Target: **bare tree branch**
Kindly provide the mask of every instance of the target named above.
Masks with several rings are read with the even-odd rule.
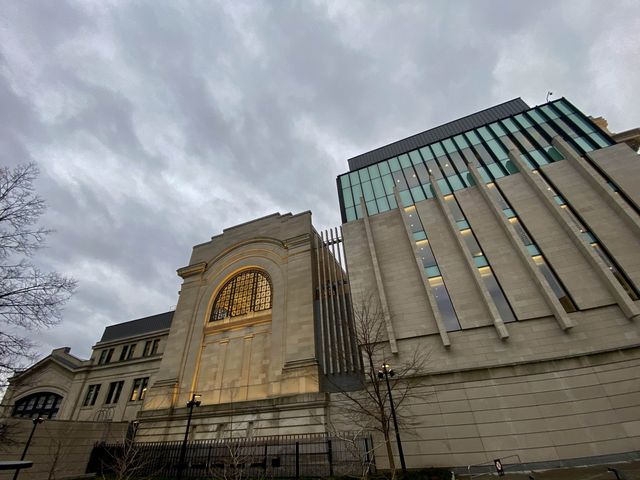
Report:
[[[339,392],[337,401],[339,404],[336,410],[347,419],[347,424],[363,426],[380,432],[384,440],[391,471],[395,479],[395,461],[393,457],[391,438],[392,430],[389,398],[385,379],[380,377],[379,372],[383,364],[391,363],[395,374],[390,381],[394,404],[399,424],[408,426],[413,424],[412,418],[403,408],[409,399],[418,395],[420,380],[426,373],[429,353],[416,349],[391,360],[385,324],[385,313],[376,294],[361,295],[354,303],[353,312],[356,339],[360,352],[364,369],[364,381],[360,390],[348,391],[335,384]]]
[[[35,193],[34,182],[39,173],[35,162],[16,166],[13,170],[6,167],[0,167],[0,377],[4,378],[18,367],[21,361],[32,359],[31,354],[34,344],[26,337],[25,332],[56,325],[61,320],[61,310],[76,288],[76,280],[53,272],[43,272],[29,261],[34,252],[43,246],[45,237],[53,231],[37,226],[37,222],[46,209],[45,201]]]

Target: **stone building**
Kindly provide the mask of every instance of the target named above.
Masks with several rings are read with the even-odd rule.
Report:
[[[384,312],[386,363],[400,365],[417,350],[430,353],[428,367],[415,381],[420,386],[403,408],[414,420],[403,436],[407,466],[468,466],[502,458],[511,463],[578,465],[640,456],[640,305],[640,165],[633,130],[614,137],[564,99],[531,108],[519,98],[352,158],[347,172],[337,179],[343,227],[320,233],[313,228],[310,213],[273,215],[227,229],[206,243],[194,247],[189,264],[177,271],[183,281],[175,311],[108,327],[89,360],[81,361],[62,348],[14,378],[5,398],[5,415],[26,416],[41,414],[67,420],[139,421],[136,439],[177,441],[184,435],[188,401],[198,394],[202,405],[194,411],[191,439],[325,432],[330,428],[353,428],[341,423],[337,390],[355,388],[362,377],[351,306],[373,297]]]

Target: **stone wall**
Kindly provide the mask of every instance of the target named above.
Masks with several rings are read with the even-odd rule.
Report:
[[[61,479],[84,474],[88,463],[93,446],[97,441],[115,442],[124,440],[129,424],[125,422],[115,422],[111,423],[97,422],[85,422],[54,420],[49,420],[38,425],[26,456],[25,460],[33,461],[33,467],[20,472],[20,480],[32,480]],[[31,419],[22,419],[6,418],[1,421],[10,425],[10,438],[14,443],[9,444],[5,441],[0,452],[0,461],[19,460],[33,425]],[[13,478],[14,471],[0,471],[0,480],[6,480]]]

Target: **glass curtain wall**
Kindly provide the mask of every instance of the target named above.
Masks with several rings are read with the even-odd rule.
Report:
[[[344,220],[349,221],[361,218],[360,199],[364,198],[369,214],[374,215],[397,207],[393,193],[394,185],[398,188],[403,208],[412,205],[416,202],[434,197],[431,182],[437,182],[442,191],[446,195],[475,184],[466,166],[467,162],[477,160],[482,178],[487,183],[504,176],[517,173],[518,169],[508,156],[509,150],[513,150],[532,170],[564,158],[551,144],[551,138],[560,135],[580,156],[593,150],[609,146],[614,143],[567,101],[561,99],[516,115],[454,136],[340,176],[339,181],[339,193],[342,199]],[[607,179],[614,190],[619,191],[618,187]]]

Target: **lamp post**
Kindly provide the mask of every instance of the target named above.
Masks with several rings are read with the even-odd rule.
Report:
[[[184,439],[182,444],[179,463],[178,465],[177,480],[181,480],[185,461],[186,453],[186,449],[188,438],[189,431],[194,407],[199,407],[201,404],[200,400],[195,400],[201,396],[201,395],[194,393],[190,401],[185,405],[189,408],[188,419]]]
[[[379,370],[378,375],[380,379],[385,378],[387,388],[394,427],[396,434],[396,438],[401,465],[403,476],[406,476],[407,471],[400,436],[397,420],[389,379],[390,375],[392,378],[395,374],[388,364],[382,364],[382,370]]]
[[[33,427],[28,438],[20,460],[23,461],[25,457],[31,442],[36,429],[38,424],[39,424],[45,421],[42,417],[38,416],[37,418],[32,418]],[[21,469],[17,469],[13,477],[13,480],[17,480],[20,470]]]

